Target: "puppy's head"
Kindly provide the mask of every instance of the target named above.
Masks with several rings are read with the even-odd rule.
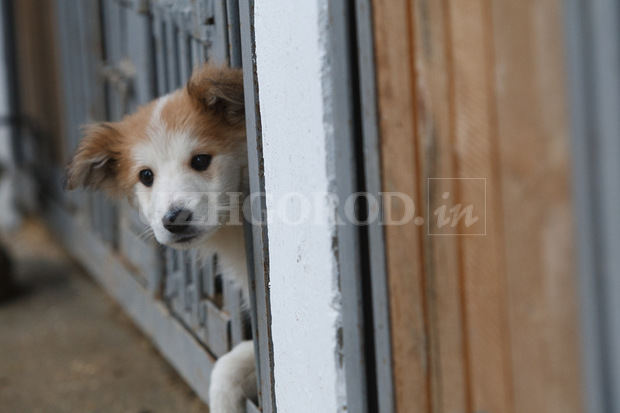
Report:
[[[229,218],[231,202],[239,198],[226,194],[240,192],[245,184],[247,169],[242,74],[240,70],[205,65],[193,75],[185,88],[155,100],[119,122],[90,125],[84,128],[84,137],[67,169],[67,189],[82,187],[102,190],[114,197],[126,196],[137,204],[159,242],[177,248],[188,248],[196,245],[214,233]]]

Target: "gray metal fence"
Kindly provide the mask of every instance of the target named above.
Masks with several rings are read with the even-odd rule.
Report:
[[[620,5],[616,1],[598,0],[592,1],[566,0],[566,25],[573,140],[576,218],[579,237],[581,321],[587,410],[591,412],[620,412],[620,218],[618,212],[620,201]]]
[[[125,202],[113,204],[98,193],[64,193],[61,188],[55,188],[55,196],[49,212],[49,221],[72,252],[96,277],[153,340],[155,344],[201,397],[206,400],[210,373],[216,359],[249,335],[242,308],[241,290],[220,273],[216,255],[200,262],[195,252],[166,249],[144,239],[145,226],[134,209]],[[78,126],[92,121],[117,120],[154,98],[183,86],[194,68],[205,61],[241,66],[239,3],[234,0],[152,0],[56,0],[67,133],[62,151],[66,160],[76,147],[80,138]],[[254,332],[268,340],[265,314],[254,321]],[[271,380],[262,386],[264,399],[273,400]],[[63,165],[57,165],[51,174],[61,177]],[[242,9],[250,19],[249,2],[242,2]],[[248,401],[248,411],[258,411],[253,402]],[[254,81],[250,71],[249,86]],[[258,155],[250,152],[250,160]],[[262,369],[270,377],[268,367]]]

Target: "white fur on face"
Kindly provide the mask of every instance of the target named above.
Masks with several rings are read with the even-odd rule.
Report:
[[[156,238],[160,243],[177,248],[191,248],[210,236],[230,218],[230,200],[226,193],[239,191],[241,184],[241,165],[237,154],[208,154],[213,156],[210,165],[206,171],[197,171],[191,168],[191,158],[196,155],[200,142],[197,137],[191,135],[191,131],[176,131],[168,129],[161,119],[161,113],[170,96],[164,96],[158,100],[147,130],[148,139],[134,146],[132,150],[132,155],[138,172],[144,169],[151,169],[154,175],[154,181],[152,187],[147,187],[140,182],[136,184],[135,193],[141,212],[148,222]],[[192,215],[190,228],[180,234],[173,234],[164,227],[162,220],[169,211],[181,208],[190,211]],[[193,238],[187,241],[188,235]]]

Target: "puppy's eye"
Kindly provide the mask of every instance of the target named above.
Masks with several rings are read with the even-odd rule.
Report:
[[[191,167],[195,170],[199,171],[203,171],[207,169],[210,165],[212,156],[207,154],[201,154],[194,156],[191,160]]]
[[[149,169],[144,169],[139,172],[139,178],[142,184],[143,184],[148,187],[152,186],[154,180],[154,176],[153,172]]]

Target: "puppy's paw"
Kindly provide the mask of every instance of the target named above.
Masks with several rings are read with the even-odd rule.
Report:
[[[257,394],[256,371],[254,352],[254,346],[252,341],[245,341],[240,343],[228,353],[221,357],[216,363],[211,375],[211,383],[209,391],[210,409],[211,413],[245,413],[245,400],[248,398],[255,398]]]

